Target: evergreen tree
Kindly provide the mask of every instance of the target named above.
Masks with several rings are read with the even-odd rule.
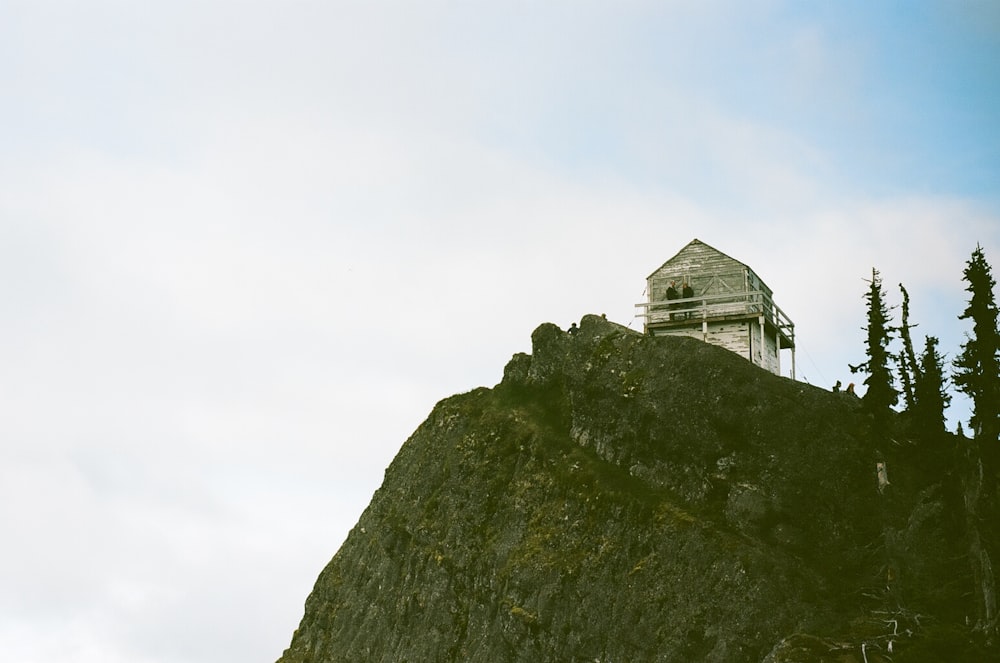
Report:
[[[977,626],[984,634],[988,643],[994,642],[998,631],[997,590],[992,561],[1000,558],[1000,505],[998,501],[998,456],[1000,452],[1000,342],[997,324],[998,314],[993,292],[995,283],[981,247],[977,245],[964,271],[964,279],[968,284],[966,289],[971,295],[968,306],[959,318],[973,320],[973,333],[962,346],[962,352],[954,361],[953,381],[960,390],[969,395],[973,402],[973,412],[970,422],[974,439],[965,447],[964,499],[966,515],[966,530],[978,617]]]
[[[939,437],[946,432],[944,412],[951,398],[947,391],[942,358],[937,349],[939,338],[926,335],[924,350],[920,358],[919,370],[914,388],[913,420],[917,431],[924,437]]]
[[[890,354],[887,349],[891,339],[892,328],[889,324],[890,320],[888,307],[886,306],[880,273],[873,267],[869,290],[864,297],[868,304],[868,325],[864,328],[867,333],[866,346],[867,361],[857,366],[849,366],[852,372],[863,371],[869,375],[864,381],[867,389],[862,399],[863,405],[873,416],[878,427],[883,428],[887,426],[892,406],[898,402],[898,393],[893,386],[893,377],[889,364]]]
[[[979,441],[985,459],[994,461],[1000,441],[1000,333],[997,326],[998,312],[993,293],[996,284],[981,247],[977,245],[964,271],[964,279],[969,285],[965,288],[971,295],[968,305],[959,319],[971,319],[973,323],[973,333],[962,346],[962,351],[953,363],[955,370],[953,379],[957,388],[968,395],[973,400],[973,412],[970,423],[974,438]],[[990,462],[991,469],[996,469],[996,462]]]
[[[903,346],[902,351],[895,357],[898,368],[904,401],[907,411],[913,411],[915,404],[915,385],[920,379],[921,368],[917,361],[911,337],[910,330],[917,325],[909,324],[909,294],[901,282],[899,286],[903,298],[902,303],[901,323],[899,330]]]
[[[899,377],[901,389],[899,393],[903,396],[904,410],[907,412],[912,412],[915,406],[915,380],[912,376],[911,369],[904,350],[901,350],[898,354],[890,355],[896,365]]]

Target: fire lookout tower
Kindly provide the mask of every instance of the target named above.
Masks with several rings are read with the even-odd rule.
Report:
[[[644,319],[644,332],[651,335],[681,335],[694,337],[732,351],[777,375],[781,375],[781,350],[791,350],[791,378],[795,378],[795,344],[794,323],[773,301],[773,292],[751,268],[695,238],[647,278],[648,301],[635,306],[642,311],[636,316]],[[667,295],[672,283],[675,291]],[[685,296],[684,283],[690,287]]]

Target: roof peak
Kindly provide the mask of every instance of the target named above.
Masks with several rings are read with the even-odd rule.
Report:
[[[698,244],[719,254],[737,263],[745,268],[749,268],[744,262],[735,258],[697,238],[694,238],[686,244],[676,253],[662,264],[646,278],[649,278],[665,267],[669,263],[674,260],[693,245]]]

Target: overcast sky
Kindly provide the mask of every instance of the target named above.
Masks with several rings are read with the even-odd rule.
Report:
[[[633,304],[644,300],[645,277],[695,237],[752,266],[796,324],[798,378],[823,387],[853,380],[846,365],[863,361],[864,279],[880,268],[892,303],[899,303],[898,282],[909,289],[916,340],[939,335],[942,351],[953,358],[965,332],[962,269],[979,242],[997,275],[1000,263],[1000,4],[993,2],[572,1],[0,0],[0,532],[0,652],[13,663],[240,663],[275,660],[289,642],[315,578],[357,520],[402,443],[442,397],[497,383],[511,354],[530,350],[530,332],[544,321],[566,326],[591,312],[640,330]],[[952,421],[968,416],[957,399]]]

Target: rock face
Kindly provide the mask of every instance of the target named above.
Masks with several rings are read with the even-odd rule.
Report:
[[[905,441],[872,443],[857,399],[772,375],[725,350],[685,337],[646,337],[595,316],[586,316],[575,336],[547,323],[534,331],[532,355],[514,355],[500,384],[444,399],[405,443],[356,527],[322,573],[306,603],[304,617],[280,663],[383,661],[870,661],[886,660],[891,641],[894,661],[956,660],[977,655],[959,623],[968,574],[953,532],[944,480],[931,480],[906,463]],[[891,486],[879,491],[876,462],[885,462]]]

